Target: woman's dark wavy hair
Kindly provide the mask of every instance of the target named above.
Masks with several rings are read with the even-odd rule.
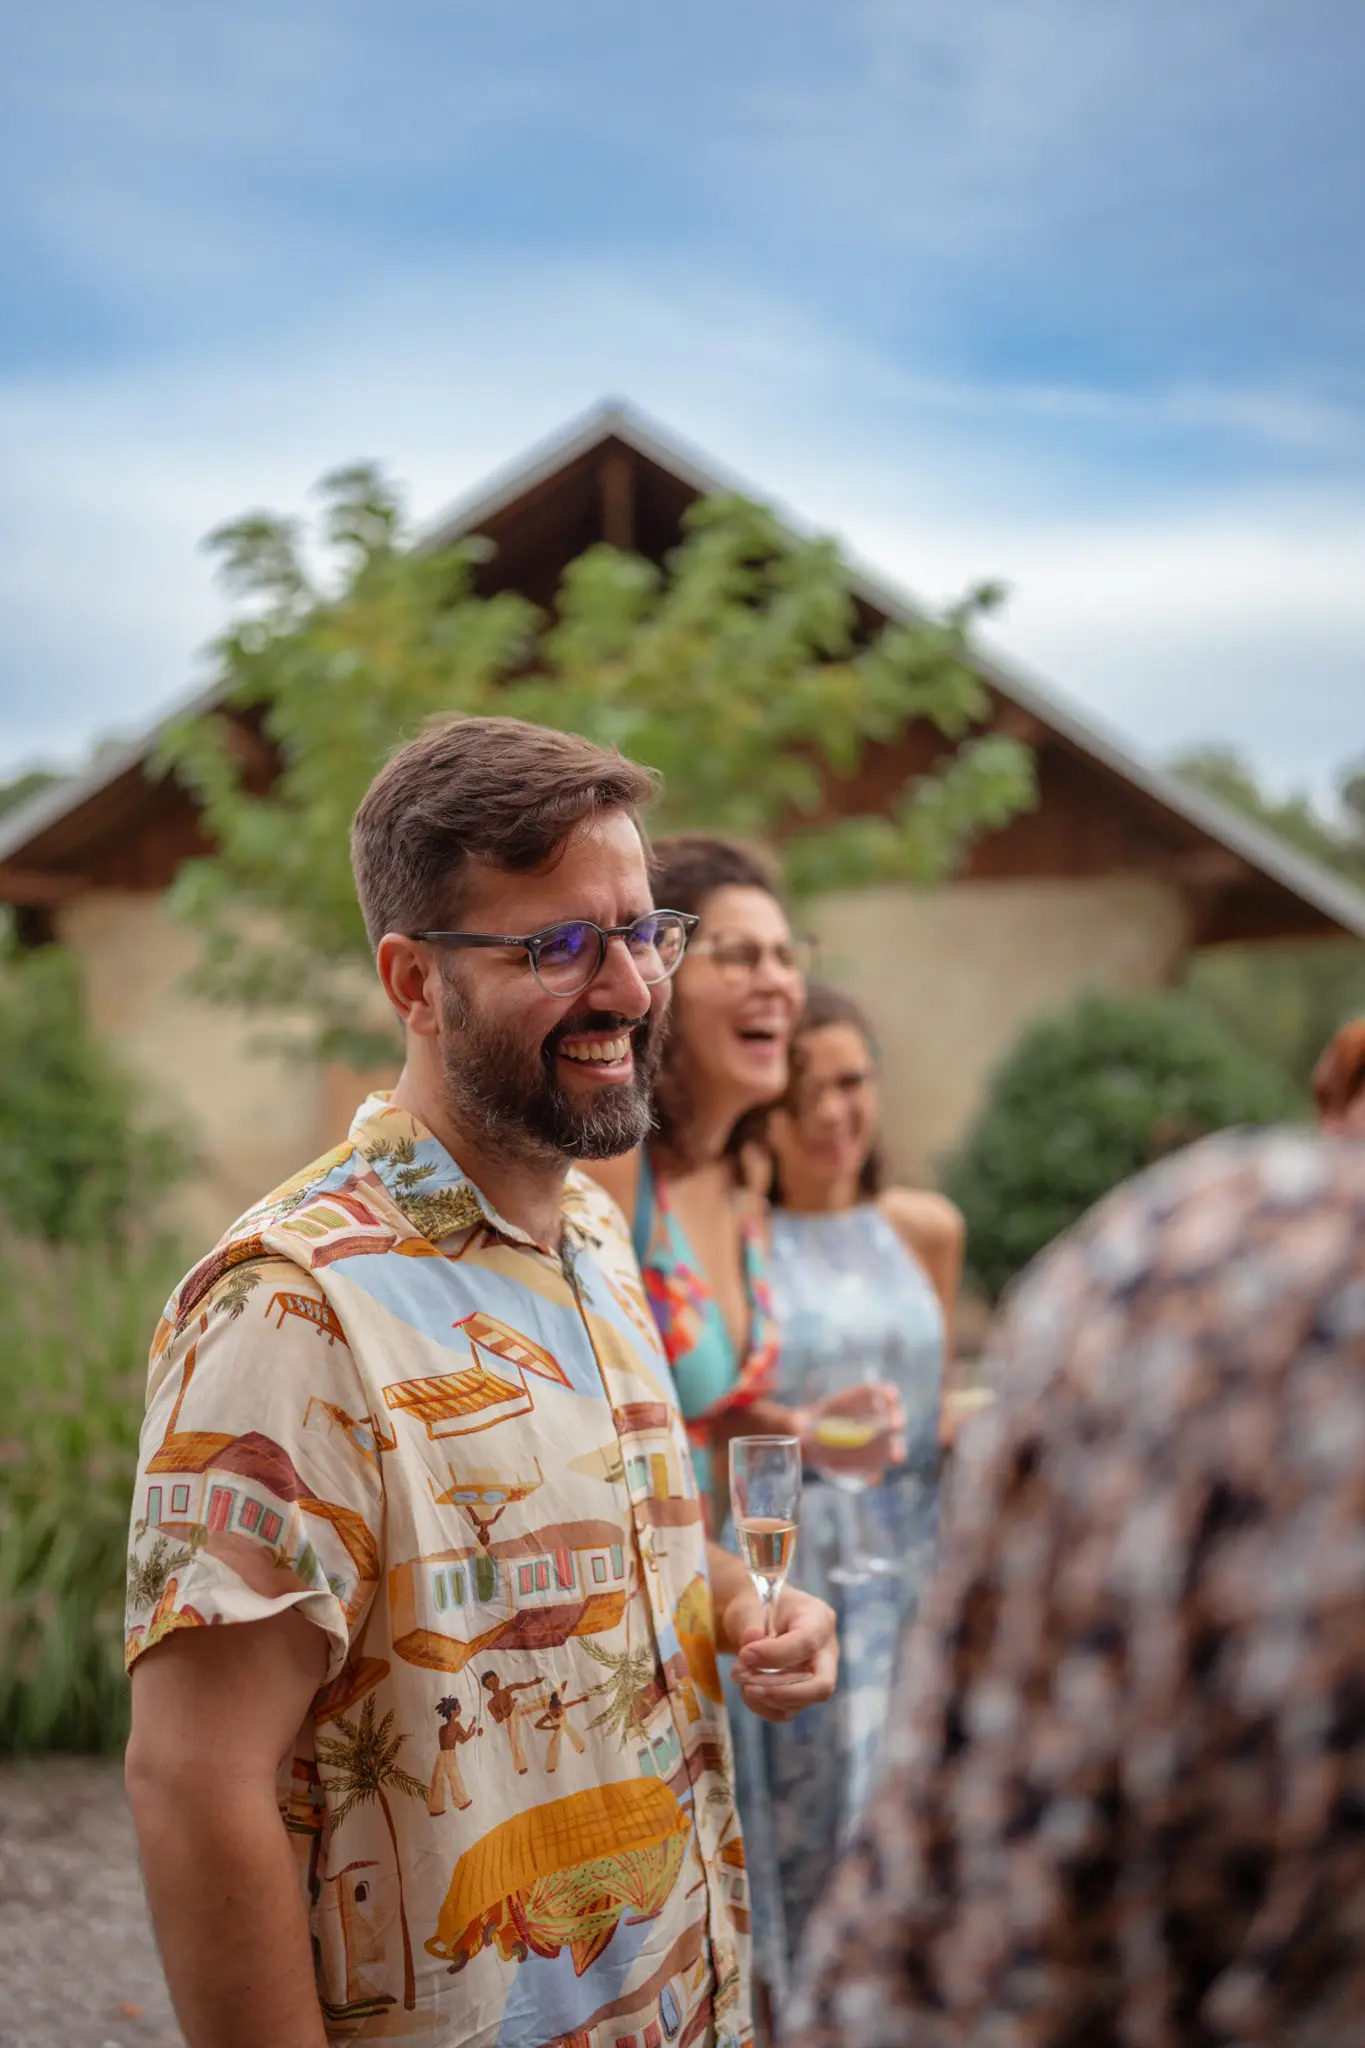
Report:
[[[651,846],[650,869],[654,900],[657,906],[701,916],[709,898],[722,887],[759,888],[780,903],[783,899],[776,866],[764,852],[752,846],[707,834],[683,833],[657,838]],[[654,1095],[655,1134],[649,1145],[673,1172],[686,1171],[696,1160],[688,1137],[693,1099],[683,1032],[676,1028],[670,1031]]]
[[[803,1042],[812,1032],[838,1025],[849,1026],[859,1034],[875,1062],[881,1057],[870,1018],[853,998],[828,984],[812,983],[808,988],[806,1002],[792,1039],[790,1077],[787,1091],[778,1107],[793,1110],[803,1070]],[[885,1157],[879,1137],[875,1139],[859,1174],[858,1193],[869,1202],[881,1193],[888,1180]],[[767,1120],[772,1110],[765,1108],[744,1119],[733,1138],[737,1149],[752,1141],[767,1146]],[[774,1207],[781,1206],[783,1198],[777,1161],[771,1153],[773,1171],[769,1197]]]

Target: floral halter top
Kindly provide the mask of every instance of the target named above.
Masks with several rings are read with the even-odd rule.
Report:
[[[777,1380],[778,1336],[760,1227],[755,1217],[741,1221],[742,1264],[750,1319],[745,1355],[739,1355],[720,1309],[699,1271],[688,1240],[668,1198],[666,1181],[655,1173],[646,1156],[642,1162],[633,1233],[649,1304],[673,1371],[679,1403],[693,1448],[699,1487],[708,1492],[714,1488],[710,1451],[713,1423],[721,1415],[773,1392]]]

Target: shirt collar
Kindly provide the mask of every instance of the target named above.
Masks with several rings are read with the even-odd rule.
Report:
[[[393,1106],[389,1091],[377,1091],[365,1099],[354,1114],[349,1135],[351,1144],[381,1181],[392,1201],[420,1234],[433,1242],[476,1224],[484,1224],[505,1239],[538,1251],[545,1250],[526,1231],[502,1218],[445,1147],[410,1111]]]

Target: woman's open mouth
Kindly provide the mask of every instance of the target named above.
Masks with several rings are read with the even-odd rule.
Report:
[[[758,1056],[766,1058],[778,1058],[786,1052],[787,1034],[774,1028],[752,1027],[737,1030],[736,1036],[742,1045]]]

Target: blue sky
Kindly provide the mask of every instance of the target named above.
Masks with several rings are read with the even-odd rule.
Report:
[[[100,734],[133,731],[203,676],[200,648],[223,614],[197,540],[249,505],[299,508],[319,473],[359,454],[384,459],[426,516],[604,395],[623,396],[917,593],[936,601],[987,575],[1013,586],[996,644],[1155,756],[1207,737],[1238,741],[1277,784],[1328,782],[1333,765],[1365,750],[1365,121],[1365,10],[1344,0],[756,0],[669,8],[604,0],[467,5],[464,0],[240,0],[231,10],[50,0],[8,13],[0,35],[0,271],[7,283],[0,361],[0,774],[38,759],[71,762]]]

